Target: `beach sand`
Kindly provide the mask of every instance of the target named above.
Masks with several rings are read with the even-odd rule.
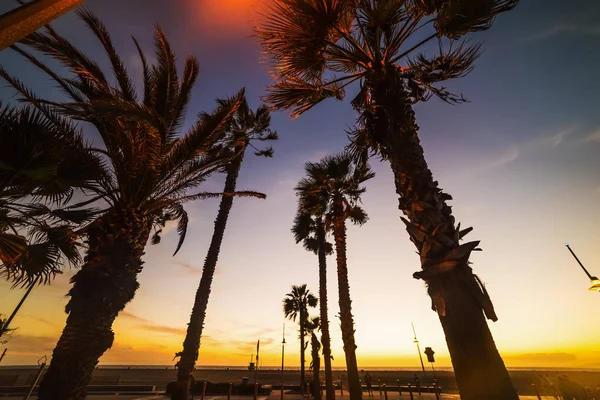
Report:
[[[95,371],[92,384],[156,385],[157,390],[163,390],[168,383],[176,379],[176,371],[173,367],[164,369],[135,367],[125,368],[100,368]],[[373,380],[374,393],[379,394],[378,383],[386,384],[390,392],[397,391],[398,380],[403,387],[410,383],[417,372],[421,385],[425,386],[433,384],[433,376],[430,371],[425,374],[421,371],[388,371],[370,370]],[[254,376],[246,369],[197,369],[195,373],[196,380],[206,380],[216,383],[228,382],[241,383],[243,377],[249,377],[253,382]],[[536,384],[541,394],[551,394],[548,388],[541,386],[539,377],[542,372],[533,370],[519,370],[510,372],[513,381],[519,393],[523,395],[536,395],[532,383]],[[34,368],[12,368],[4,365],[0,370],[0,386],[27,385],[38,370]],[[552,370],[547,373],[555,383],[557,375],[566,374],[572,380],[583,385],[587,385],[593,388],[600,386],[600,371]],[[449,371],[436,371],[436,375],[444,393],[454,393],[458,392],[453,372]],[[279,386],[281,382],[281,371],[275,370],[259,370],[257,379],[259,383]],[[300,372],[296,369],[284,371],[284,385],[298,385],[300,381]],[[334,379],[343,376],[344,387],[348,387],[344,371],[333,371]],[[324,372],[321,370],[321,379],[324,379]]]

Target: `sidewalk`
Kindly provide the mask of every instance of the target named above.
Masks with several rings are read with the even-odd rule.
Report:
[[[149,394],[147,395],[122,395],[89,395],[88,400],[168,400],[170,396],[156,395]],[[399,396],[397,392],[388,393],[388,400],[411,400],[410,394],[404,392]],[[275,389],[269,396],[259,396],[257,400],[281,400],[281,392]],[[435,400],[435,394],[424,393],[420,395],[413,393],[413,400]],[[307,400],[301,395],[284,393],[284,400]],[[460,400],[459,394],[442,394],[439,400]],[[363,396],[363,400],[385,400],[385,396],[377,393],[373,396]],[[204,400],[227,400],[227,396],[220,396],[206,395]],[[336,400],[349,400],[348,392],[344,392],[344,396],[341,395],[339,391],[336,391]],[[253,400],[253,396],[231,396],[231,400]],[[22,396],[12,397],[4,397],[0,395],[0,400],[22,400]],[[520,396],[520,400],[538,400],[537,396]],[[555,400],[555,398],[550,396],[542,396],[542,400]],[[194,396],[194,400],[200,400],[201,396]],[[36,400],[36,396],[32,396],[29,400]]]

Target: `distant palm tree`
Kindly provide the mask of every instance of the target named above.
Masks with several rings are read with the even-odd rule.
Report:
[[[190,383],[198,353],[213,278],[230,211],[233,204],[233,197],[229,195],[223,195],[215,223],[215,227],[203,268],[202,275],[195,299],[183,346],[183,352],[177,353],[181,358],[177,364],[178,368],[177,386],[174,390],[171,399],[176,400],[187,400],[190,392]],[[241,167],[246,149],[250,146],[256,149],[255,155],[268,157],[272,157],[273,151],[271,146],[264,150],[259,150],[251,144],[251,141],[277,140],[277,133],[270,129],[270,113],[265,106],[261,106],[254,113],[250,108],[244,98],[231,121],[227,130],[232,141],[231,145],[236,156],[226,169],[227,173],[224,189],[224,193],[235,193],[237,180]]]
[[[316,163],[305,163],[306,177],[301,180],[294,190],[301,194],[300,203],[306,211],[316,210],[317,215],[323,215],[326,229],[332,231],[335,240],[338,280],[340,319],[349,384],[349,392],[352,400],[362,399],[362,391],[360,384],[355,350],[354,323],[352,314],[348,275],[346,251],[346,220],[348,219],[355,224],[361,225],[365,223],[368,218],[366,213],[358,204],[360,196],[367,190],[361,185],[375,175],[365,163],[356,164],[348,153],[344,153],[334,156],[328,156]]]
[[[311,341],[311,356],[312,360],[310,366],[312,370],[313,379],[312,386],[312,393],[315,400],[321,400],[321,392],[320,369],[320,358],[319,353],[321,348],[321,344],[319,341],[317,333],[320,328],[320,322],[319,317],[312,317],[307,325],[307,334],[310,335]]]
[[[306,382],[305,375],[305,343],[306,327],[309,322],[308,315],[308,307],[317,307],[318,299],[308,291],[306,283],[299,286],[293,285],[291,292],[287,294],[283,301],[283,309],[285,317],[293,321],[298,321],[299,327],[300,349],[301,377],[301,390],[303,393]]]
[[[304,202],[300,201],[297,214],[295,218],[292,230],[297,243],[302,242],[306,250],[313,252],[318,255],[319,267],[319,290],[320,312],[320,328],[322,332],[322,337],[321,341],[323,349],[326,383],[326,400],[335,400],[335,393],[333,383],[333,378],[331,364],[332,357],[331,352],[331,343],[329,329],[327,289],[327,271],[326,256],[333,253],[333,249],[332,244],[326,241],[326,235],[322,212],[320,212],[313,207],[310,211],[304,209]],[[297,195],[304,198],[308,195],[298,191]],[[316,211],[317,215],[309,213]]]
[[[446,202],[452,198],[440,189],[427,165],[419,138],[413,105],[434,96],[450,103],[461,103],[465,98],[452,93],[438,83],[468,75],[479,53],[479,45],[454,41],[470,32],[489,29],[496,15],[516,7],[519,0],[272,0],[263,14],[257,33],[264,49],[273,56],[276,81],[267,97],[267,102],[276,108],[291,109],[295,117],[327,98],[344,99],[346,88],[358,88],[351,104],[359,114],[357,128],[352,135],[350,148],[356,157],[366,159],[368,155],[377,155],[390,162],[404,224],[420,255],[422,269],[413,276],[426,281],[433,309],[437,311],[445,334],[462,398],[467,400],[488,399],[517,400],[517,394],[494,342],[485,318],[497,319],[489,296],[469,266],[468,258],[479,242],[459,243],[471,228],[461,230]]]
[[[68,316],[66,325],[53,353],[51,364],[42,381],[38,399],[43,400],[78,400],[86,397],[86,387],[101,355],[112,346],[114,335],[111,328],[117,315],[134,296],[138,287],[137,276],[143,268],[142,256],[149,237],[156,239],[161,227],[167,221],[178,221],[177,230],[180,237],[175,253],[181,248],[187,231],[188,217],[183,205],[187,201],[222,195],[197,191],[197,187],[213,173],[222,171],[235,156],[227,144],[226,127],[242,101],[243,93],[220,103],[213,113],[202,113],[185,134],[181,132],[186,109],[199,69],[196,59],[188,57],[185,62],[182,80],[178,77],[174,54],[162,30],[155,29],[155,65],[149,65],[143,51],[138,47],[143,69],[143,95],[139,101],[131,80],[103,24],[89,11],[80,9],[78,13],[102,45],[109,59],[115,79],[108,79],[98,65],[49,26],[44,32],[31,34],[21,42],[54,58],[68,70],[69,74],[63,78],[21,47],[12,47],[51,78],[69,98],[69,102],[54,102],[41,99],[0,68],[0,75],[18,91],[22,100],[29,103],[53,122],[60,115],[76,120],[81,120],[96,128],[99,143],[104,147],[95,150],[103,156],[104,170],[102,176],[86,188],[88,199],[78,205],[94,203],[105,208],[85,230],[87,251],[82,268],[74,275],[66,309]]]

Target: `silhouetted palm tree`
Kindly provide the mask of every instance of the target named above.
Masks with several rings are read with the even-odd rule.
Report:
[[[327,289],[327,272],[326,255],[333,254],[333,249],[332,244],[326,241],[326,235],[323,218],[323,214],[312,215],[307,211],[303,209],[303,202],[300,200],[298,211],[294,221],[294,225],[292,229],[296,243],[302,242],[306,250],[313,252],[318,255],[319,267],[319,286],[320,328],[322,332],[322,337],[321,341],[323,348],[326,382],[326,400],[334,400],[335,396],[331,364],[332,357],[331,352],[331,343],[329,329]],[[299,192],[298,196],[305,196],[307,195]],[[311,212],[319,212],[313,208]]]
[[[449,103],[458,103],[465,100],[437,84],[446,80],[463,77],[471,71],[480,46],[453,42],[469,32],[489,29],[496,15],[516,6],[519,0],[273,0],[263,14],[263,21],[257,29],[257,34],[265,50],[273,56],[277,80],[266,99],[273,107],[291,109],[295,117],[327,98],[343,99],[345,88],[353,82],[361,83],[352,104],[360,115],[350,148],[357,157],[365,159],[370,152],[390,162],[406,228],[421,257],[422,270],[413,276],[426,281],[433,308],[437,311],[446,336],[461,396],[465,399],[517,399],[516,392],[496,347],[483,314],[495,322],[497,318],[488,295],[468,264],[469,254],[479,245],[477,241],[460,245],[460,241],[471,228],[461,230],[446,202],[452,198],[440,189],[427,165],[419,139],[413,104],[436,96]],[[413,54],[433,40],[437,41],[439,55]]]
[[[229,195],[224,195],[221,200],[210,245],[204,263],[202,275],[196,296],[185,339],[183,343],[183,351],[176,354],[181,357],[178,363],[178,374],[177,385],[172,395],[172,400],[187,400],[189,396],[191,378],[198,355],[202,333],[211,286],[229,214],[233,204],[233,197]],[[261,106],[254,112],[249,108],[245,97],[231,121],[227,130],[232,142],[232,149],[237,156],[226,168],[227,174],[223,193],[235,193],[237,179],[240,171],[246,149],[250,146],[256,149],[255,155],[268,157],[272,157],[273,151],[271,146],[264,150],[258,150],[252,145],[251,141],[277,140],[277,134],[270,129],[270,113],[265,106]]]
[[[355,164],[349,154],[345,153],[339,155],[326,157],[316,163],[305,163],[306,175],[294,189],[302,195],[299,202],[306,211],[324,216],[325,229],[333,231],[336,253],[341,327],[349,384],[350,397],[354,400],[359,399],[363,396],[360,384],[355,349],[354,324],[351,306],[346,253],[346,220],[361,225],[366,222],[368,218],[365,212],[358,204],[360,197],[366,190],[361,184],[375,176],[366,163]]]
[[[102,170],[99,158],[85,146],[80,134],[62,119],[59,126],[43,116],[40,112],[28,107],[21,109],[0,105],[0,274],[16,286],[28,286],[25,294],[13,312],[0,326],[0,335],[9,330],[9,325],[22,304],[36,284],[47,283],[67,265],[79,265],[81,258],[78,249],[81,244],[76,230],[79,225],[94,217],[94,209],[70,209],[68,203],[76,190],[85,187],[101,174]]]
[[[214,172],[222,171],[234,155],[226,144],[225,128],[242,101],[243,93],[220,103],[214,113],[202,113],[185,134],[180,134],[185,112],[199,68],[195,58],[186,58],[181,82],[178,77],[174,55],[162,30],[156,28],[155,41],[156,65],[149,65],[143,51],[138,47],[143,69],[143,95],[139,102],[132,83],[104,25],[88,10],[79,10],[78,14],[99,40],[108,56],[115,79],[110,81],[97,64],[50,27],[43,32],[30,35],[21,42],[52,57],[69,70],[68,77],[62,77],[22,48],[12,47],[50,76],[69,98],[69,102],[53,102],[40,99],[0,68],[0,75],[17,89],[22,98],[52,120],[61,115],[86,122],[95,127],[103,148],[97,149],[105,165],[103,176],[85,189],[90,198],[79,206],[94,202],[105,207],[100,215],[85,228],[87,251],[82,268],[74,275],[66,309],[68,316],[66,325],[53,353],[51,364],[42,381],[38,399],[43,400],[72,400],[85,398],[87,385],[100,357],[113,343],[112,324],[117,315],[133,297],[138,287],[137,276],[143,266],[142,258],[149,236],[156,238],[165,221],[178,220],[177,230],[180,236],[176,252],[181,248],[187,229],[188,217],[183,205],[187,201],[209,197],[218,197],[222,194],[195,192],[196,188]]]
[[[309,322],[308,315],[308,307],[317,307],[318,299],[308,291],[306,283],[299,286],[293,285],[291,292],[287,294],[283,301],[283,309],[285,317],[293,321],[298,321],[299,327],[300,348],[301,378],[301,391],[303,392],[306,381],[305,376],[305,344],[306,326]]]
[[[311,356],[312,360],[310,366],[312,370],[313,381],[312,384],[312,393],[315,400],[321,400],[321,392],[320,369],[320,358],[319,353],[321,348],[321,344],[319,341],[317,333],[320,328],[320,321],[319,317],[312,317],[307,325],[307,334],[310,335],[311,351]]]

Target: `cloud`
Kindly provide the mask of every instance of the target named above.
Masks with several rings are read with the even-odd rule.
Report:
[[[586,137],[585,140],[587,142],[600,142],[600,129],[598,129],[594,132],[593,132]]]
[[[119,317],[123,317],[137,321],[143,323],[147,323],[150,321],[146,319],[133,314],[126,311],[122,311],[119,313]]]
[[[49,321],[43,318],[27,314],[22,314],[21,317],[24,317],[32,320],[49,326],[55,327],[59,326],[56,323]]]
[[[150,324],[141,324],[137,326],[140,329],[153,332],[170,334],[185,335],[188,329],[182,328],[176,328],[167,326]]]
[[[156,324],[149,320],[128,312],[126,311],[121,311],[119,315],[120,317],[124,317],[133,321],[136,321],[137,323],[136,327],[142,330],[153,332],[170,334],[185,335],[187,330],[186,328],[176,328],[174,327]]]
[[[534,41],[543,40],[565,33],[569,33],[583,35],[600,35],[600,25],[594,25],[588,26],[568,24],[557,24],[529,36],[528,36],[523,39],[525,41]]]
[[[203,272],[202,268],[197,268],[188,263],[182,262],[176,262],[175,265],[179,266],[183,269],[188,273],[192,275],[201,276]],[[217,269],[214,274],[218,276],[219,272]]]

